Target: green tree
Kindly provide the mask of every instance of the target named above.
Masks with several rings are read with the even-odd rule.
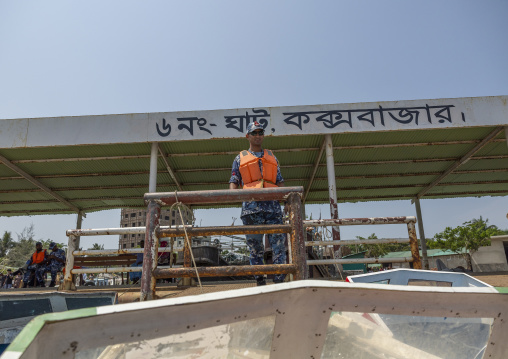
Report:
[[[362,251],[366,251],[365,256],[365,257],[370,258],[377,258],[381,256],[386,255],[388,252],[386,245],[382,244],[363,244],[361,245]],[[373,233],[368,237],[366,238],[358,236],[355,238],[360,239],[378,239],[377,234]]]
[[[472,266],[471,259],[473,254],[482,246],[490,246],[490,242],[489,238],[494,235],[498,235],[503,232],[495,226],[488,226],[488,219],[484,220],[480,216],[480,219],[474,219],[470,221],[464,222],[462,226],[458,226],[454,228],[448,227],[443,231],[434,236],[435,245],[442,249],[447,249],[463,256],[467,264],[469,270],[472,270]]]
[[[49,249],[49,246],[51,242],[54,242],[54,241],[50,239],[42,240],[40,239],[39,241],[42,243],[43,249]],[[55,242],[56,244],[59,249],[63,249],[66,250],[67,246],[67,245],[60,243]]]
[[[371,258],[373,257],[377,258],[385,255],[391,252],[406,251],[410,251],[410,247],[409,243],[393,243],[389,244],[370,244],[350,245],[344,246],[351,250],[352,253],[366,252],[365,257]],[[378,239],[377,234],[373,233],[369,237],[365,238],[360,236],[355,237],[358,239]]]
[[[239,254],[249,256],[250,252],[248,248],[246,247],[243,247],[239,248],[235,251]]]
[[[25,263],[28,260],[35,250],[35,245],[37,241],[34,237],[35,237],[34,230],[34,225],[32,224],[29,226],[24,228],[22,232],[17,234],[17,240],[14,245],[12,249],[8,252],[6,264],[12,267],[22,267]]]
[[[14,247],[15,243],[12,237],[11,232],[5,231],[0,242],[0,258],[1,258],[5,257],[10,250]]]
[[[101,245],[97,243],[94,243],[91,248],[88,248],[88,250],[104,250],[104,244]]]

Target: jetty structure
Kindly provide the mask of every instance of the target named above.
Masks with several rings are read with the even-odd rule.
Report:
[[[309,266],[350,263],[358,259],[332,258],[308,261],[305,247],[332,245],[337,252],[341,244],[340,227],[346,225],[407,225],[412,257],[389,259],[412,263],[414,268],[428,269],[423,218],[419,200],[425,198],[500,196],[508,195],[508,96],[460,98],[199,111],[18,119],[0,119],[0,216],[77,213],[76,229],[67,230],[68,248],[64,290],[74,290],[72,275],[83,273],[122,272],[141,270],[123,267],[74,268],[74,260],[80,256],[144,253],[139,300],[148,302],[45,315],[31,322],[4,353],[8,358],[49,357],[58,349],[63,357],[115,357],[135,349],[146,338],[145,352],[172,354],[176,348],[188,348],[193,355],[205,349],[193,344],[189,347],[175,339],[174,334],[191,343],[218,333],[228,333],[227,345],[219,341],[214,348],[251,358],[264,357],[335,357],[337,352],[351,353],[352,347],[374,356],[385,352],[396,358],[413,357],[430,358],[441,357],[501,358],[506,351],[507,300],[493,288],[422,288],[308,281]],[[193,267],[189,237],[219,234],[237,235],[244,233],[288,233],[289,263],[279,265],[208,267]],[[286,201],[288,221],[283,225],[257,226],[197,227],[191,225],[159,226],[160,207],[220,208],[253,199]],[[226,189],[233,159],[245,146],[245,128],[252,120],[260,123],[266,132],[265,146],[277,154],[287,187],[236,191]],[[288,273],[292,283],[178,299],[157,300],[157,278],[252,275],[259,274]],[[338,204],[344,202],[403,200],[414,202],[417,216],[366,218],[339,218]],[[147,211],[146,227],[81,229],[86,213],[113,208],[139,208]],[[172,249],[159,247],[159,239],[185,236],[184,267],[157,267],[157,253]],[[81,235],[106,235],[113,240],[110,250],[78,251]],[[416,343],[404,337],[407,326],[414,328],[423,328],[432,323],[433,332],[442,334],[439,346],[432,335]],[[330,219],[304,220],[305,203],[329,203]],[[332,241],[307,241],[304,227],[332,226]],[[118,235],[145,234],[145,248],[117,249]],[[447,333],[460,326],[467,335],[450,347]],[[42,345],[54,333],[61,333],[57,346],[46,352]],[[472,335],[478,340],[467,351],[439,352],[443,348],[464,348]],[[245,342],[250,328],[260,335],[253,343]],[[72,331],[78,324],[82,341]],[[442,318],[454,318],[441,328]],[[163,347],[161,335],[171,338]],[[173,319],[169,325],[161,310]],[[382,262],[377,257],[361,261]],[[417,319],[401,321],[399,315]],[[399,241],[382,239],[368,243]],[[340,342],[356,343],[342,348]],[[141,329],[141,322],[154,330]],[[195,333],[208,328],[213,331]]]

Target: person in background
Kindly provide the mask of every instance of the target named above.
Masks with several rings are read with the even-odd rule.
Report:
[[[35,274],[35,285],[33,286],[38,286],[45,287],[45,285],[42,276],[42,272],[38,270],[41,267],[45,266],[47,258],[47,253],[45,249],[43,250],[41,242],[36,242],[36,250],[27,262],[27,269],[24,276],[23,280],[24,284],[23,283],[23,288],[27,288],[31,280],[31,276]]]
[[[66,256],[63,250],[58,248],[57,244],[54,242],[50,242],[49,248],[52,252],[48,257],[47,255],[47,260],[46,265],[39,268],[40,276],[43,277],[47,272],[51,272],[51,281],[49,287],[54,287],[56,284],[56,279],[57,273],[61,271],[65,265],[66,261]]]
[[[169,265],[170,261],[170,252],[158,252],[158,265],[160,266],[164,266]],[[160,242],[160,248],[166,248],[168,245],[168,241],[167,241],[164,240]]]
[[[143,263],[143,253],[137,253],[136,256],[136,262],[130,266],[134,267],[142,267]],[[134,283],[139,282],[139,281],[141,277],[141,272],[131,272],[130,275],[130,280]],[[145,241],[141,240],[139,244],[140,248],[144,248],[144,245]]]
[[[11,269],[7,269],[7,273],[4,280],[3,287],[3,288],[7,289],[11,289],[12,288],[13,278],[12,271]]]
[[[13,288],[20,288],[22,281],[22,276],[20,271],[19,270],[15,272],[14,271],[13,276],[14,276],[13,283]]]

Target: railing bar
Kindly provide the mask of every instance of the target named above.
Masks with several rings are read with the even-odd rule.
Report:
[[[267,265],[225,266],[221,267],[197,267],[197,270],[200,277],[217,277],[240,276],[247,276],[261,274],[284,274],[295,273],[297,269],[297,266],[293,264],[269,264]],[[194,268],[180,267],[182,268],[174,268],[164,269],[158,268],[153,271],[153,275],[157,278],[193,277],[196,277],[196,269]]]
[[[128,249],[120,249],[92,250],[80,250],[82,251],[77,250],[72,253],[74,256],[97,255],[109,255],[120,254],[118,255],[125,254],[135,254],[144,252],[144,248],[132,248]],[[163,253],[171,252],[171,249],[168,247],[162,247],[158,249],[158,252]],[[177,250],[174,251],[177,252]]]
[[[361,218],[351,218],[333,219],[311,220],[307,220],[303,221],[303,226],[306,227],[334,226],[340,225],[344,226],[357,225],[367,225],[390,224],[406,224],[412,222],[416,222],[416,218],[413,216],[408,216],[406,217],[383,217]]]
[[[142,272],[142,267],[105,267],[101,268],[88,268],[72,269],[71,272],[73,274],[94,273],[106,273],[127,272]]]
[[[67,236],[75,235],[76,236],[84,236],[107,235],[134,234],[145,234],[146,228],[145,226],[141,227],[117,228],[111,228],[89,229],[79,229],[67,230],[66,233]],[[160,229],[178,229],[184,226],[160,226]],[[186,228],[192,228],[192,225],[185,225]]]
[[[411,239],[407,238],[400,238],[398,239],[361,239],[349,240],[327,241],[306,241],[304,245],[308,247],[311,246],[317,246],[338,245],[345,245],[368,244],[376,244],[399,243],[409,243]]]
[[[253,225],[235,226],[213,227],[195,227],[187,230],[188,234],[192,236],[228,235],[241,234],[262,234],[285,233],[290,233],[291,229],[291,226],[286,224],[277,224],[273,225]],[[166,237],[180,237],[184,236],[184,231],[180,229],[161,229],[157,231],[157,235],[159,238]]]
[[[347,264],[364,263],[368,264],[379,263],[396,263],[409,262],[413,262],[413,257],[394,257],[392,258],[362,258],[340,259],[334,259],[312,260],[307,260],[307,265],[314,265],[335,264]]]

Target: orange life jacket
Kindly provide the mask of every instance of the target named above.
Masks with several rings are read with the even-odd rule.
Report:
[[[276,185],[277,171],[277,160],[270,150],[265,149],[263,155],[260,159],[246,150],[240,152],[240,172],[244,184],[242,188],[256,188],[279,187]],[[259,166],[259,161],[261,161],[263,170],[261,174]]]
[[[38,264],[42,262],[43,262],[45,255],[46,251],[45,249],[38,253],[36,250],[32,256],[32,263],[34,264]]]

